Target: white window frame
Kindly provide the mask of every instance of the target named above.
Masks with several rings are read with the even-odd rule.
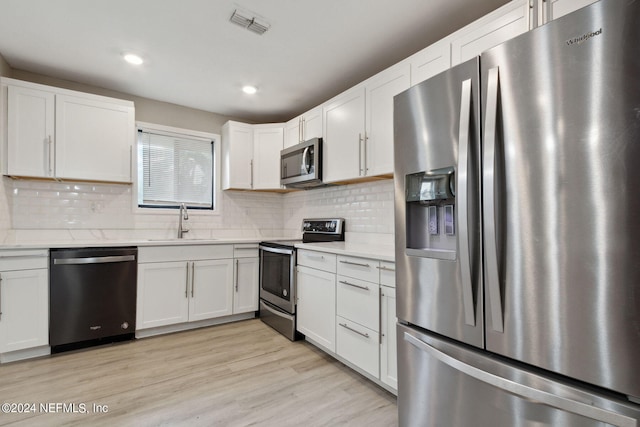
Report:
[[[189,215],[220,215],[222,210],[221,201],[221,139],[220,135],[211,133],[144,122],[136,122],[135,148],[132,150],[133,154],[133,164],[135,169],[132,190],[132,203],[134,214],[163,215],[177,215],[176,209],[172,208],[139,207],[138,204],[138,141],[138,130],[147,131],[151,132],[156,131],[164,133],[174,134],[177,136],[203,138],[213,140],[214,152],[213,176],[214,182],[213,193],[213,209],[193,209],[189,211]]]

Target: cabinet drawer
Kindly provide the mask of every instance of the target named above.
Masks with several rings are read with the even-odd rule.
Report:
[[[337,315],[336,334],[336,353],[343,358],[369,374],[377,378],[379,377],[379,338],[378,333],[341,317]]]
[[[333,273],[336,273],[336,255],[322,252],[312,251],[301,249],[297,250],[297,265],[305,266],[316,269]]]
[[[337,314],[343,317],[375,331],[379,331],[379,285],[345,276],[338,276],[337,281]]]
[[[377,284],[379,281],[379,270],[378,272],[379,261],[369,259],[343,256],[338,256],[337,263],[337,273],[340,275],[347,276],[371,282]]]
[[[235,244],[234,247],[233,258],[252,258],[259,256],[258,244]]]
[[[33,269],[48,268],[48,250],[44,249],[30,249],[28,250],[12,250],[0,251],[0,271],[9,271]]]
[[[140,247],[138,253],[138,263],[153,262],[190,261],[210,259],[216,259],[233,258],[234,250],[233,245],[174,245],[170,246],[158,246]]]
[[[380,284],[386,286],[395,287],[395,263],[383,261],[381,261],[379,266],[380,272]]]

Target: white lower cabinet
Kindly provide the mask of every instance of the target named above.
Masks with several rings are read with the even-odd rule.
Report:
[[[379,336],[377,332],[342,317],[338,315],[337,319],[336,344],[336,352],[338,355],[374,377],[378,378],[379,360]]]
[[[233,245],[191,246],[144,247],[139,249],[137,307],[136,330],[152,328],[202,320],[233,314]]]
[[[384,286],[380,286],[381,305],[380,316],[380,380],[395,389],[397,389],[397,356],[396,327],[397,320],[396,315],[396,295],[395,288]]]
[[[259,266],[258,247],[255,243],[245,245],[234,245],[234,287],[233,310],[234,314],[250,312],[254,312],[258,310],[259,296]]]
[[[10,251],[0,251],[0,353],[5,362],[4,354],[21,350],[25,350],[48,345],[49,315],[48,254],[47,250]]]
[[[320,346],[331,352],[336,352],[336,274],[298,265],[297,270],[297,330]]]

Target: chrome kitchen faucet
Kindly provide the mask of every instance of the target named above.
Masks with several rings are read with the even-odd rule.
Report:
[[[189,229],[184,228],[183,225],[183,220],[186,221],[189,219],[186,205],[182,202],[180,206],[179,217],[179,222],[177,236],[179,239],[183,239],[183,234],[189,232]]]

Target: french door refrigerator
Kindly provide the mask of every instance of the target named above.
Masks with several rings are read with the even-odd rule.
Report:
[[[395,197],[399,385],[398,396],[399,420],[401,426],[636,426],[640,424],[640,29],[640,2],[629,0],[603,0],[494,48],[394,97]]]

